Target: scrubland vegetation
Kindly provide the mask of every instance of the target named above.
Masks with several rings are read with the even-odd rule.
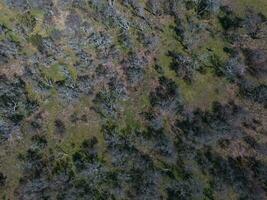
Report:
[[[0,0],[0,199],[40,200],[45,199],[119,199],[143,199],[189,200],[193,199],[210,200],[224,199],[255,200],[267,199],[267,11],[267,2],[263,0],[57,0]]]

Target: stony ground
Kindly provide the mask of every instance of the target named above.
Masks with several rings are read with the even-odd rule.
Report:
[[[79,199],[94,199],[181,200],[193,199],[208,200],[226,199],[255,200],[267,199],[267,7],[267,0],[61,0],[0,0],[0,198],[4,200]]]

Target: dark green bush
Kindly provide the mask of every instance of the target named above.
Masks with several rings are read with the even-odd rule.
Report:
[[[239,27],[242,20],[242,19],[238,17],[230,10],[226,7],[222,7],[221,10],[223,14],[220,16],[219,17],[220,24],[221,24],[224,30],[235,29]]]

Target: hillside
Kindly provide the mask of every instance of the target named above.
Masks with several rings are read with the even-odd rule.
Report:
[[[135,199],[140,200],[215,200],[219,199],[260,200],[267,199],[267,0],[262,0],[0,0],[0,199],[37,200],[57,199],[62,200],[116,199],[121,200]]]

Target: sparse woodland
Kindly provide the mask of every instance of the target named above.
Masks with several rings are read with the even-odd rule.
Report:
[[[7,200],[146,200],[260,200],[267,199],[267,0],[261,0],[0,0],[0,199]]]

